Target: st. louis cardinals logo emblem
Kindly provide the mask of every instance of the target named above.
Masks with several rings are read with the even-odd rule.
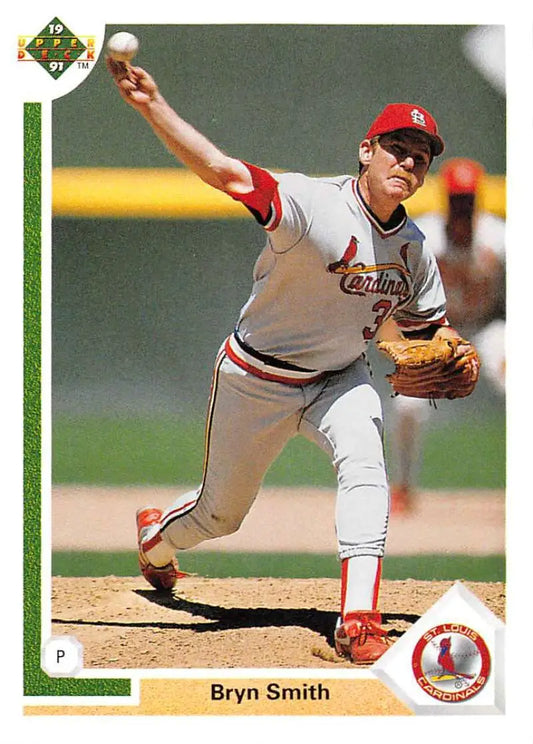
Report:
[[[447,623],[435,627],[425,633],[414,648],[412,659],[412,668],[417,683],[428,695],[444,702],[460,702],[468,699],[479,692],[485,685],[489,676],[491,663],[488,648],[478,632],[462,624]]]
[[[408,243],[404,244],[399,251],[403,264],[395,262],[368,265],[361,261],[356,261],[358,249],[358,238],[352,236],[346,249],[340,260],[329,264],[327,268],[328,272],[342,275],[340,286],[341,290],[347,294],[364,295],[368,293],[394,296],[402,298],[408,294],[409,288],[406,279],[410,274],[407,264],[407,253]]]

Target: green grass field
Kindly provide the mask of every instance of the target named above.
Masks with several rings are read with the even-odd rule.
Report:
[[[183,570],[205,577],[219,578],[234,577],[339,578],[340,572],[337,556],[331,554],[225,553],[203,551],[184,554],[180,558],[180,566]],[[505,561],[503,556],[495,555],[474,557],[463,555],[425,555],[421,556],[386,556],[383,563],[383,578],[391,580],[401,580],[410,578],[420,580],[438,580],[505,581]],[[130,551],[120,552],[80,552],[56,552],[52,559],[52,574],[58,576],[135,576],[139,574],[136,554]]]
[[[108,484],[112,485],[141,484],[197,484],[202,470],[204,426],[202,421],[185,421],[179,418],[109,418],[93,417],[77,418],[55,417],[53,427],[52,479],[54,483]],[[420,476],[420,486],[431,489],[448,488],[503,488],[505,483],[505,420],[503,412],[492,412],[483,418],[442,424],[427,431]],[[269,471],[265,480],[266,485],[310,485],[329,487],[335,484],[333,471],[325,454],[300,436],[291,441]]]

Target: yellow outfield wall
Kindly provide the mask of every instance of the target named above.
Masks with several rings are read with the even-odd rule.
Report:
[[[194,174],[182,168],[133,169],[115,168],[55,168],[52,173],[52,208],[54,217],[152,218],[199,219],[242,218],[249,215],[245,207],[205,184]],[[407,201],[407,205],[410,216],[414,217],[426,211],[444,211],[445,197],[438,175],[427,176],[425,187]],[[481,186],[479,201],[480,207],[505,219],[506,213],[506,183],[504,175],[486,175]]]

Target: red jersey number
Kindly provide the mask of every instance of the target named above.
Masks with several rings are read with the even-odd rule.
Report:
[[[373,328],[367,326],[363,328],[363,336],[365,340],[369,340],[373,339],[379,328],[387,317],[392,306],[392,303],[388,300],[380,300],[373,305],[372,309],[376,314]]]

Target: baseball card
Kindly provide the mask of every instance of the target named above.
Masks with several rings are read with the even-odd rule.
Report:
[[[152,735],[153,724],[164,737],[298,735],[320,742],[325,735],[393,735],[400,743],[418,737],[437,742],[475,735],[487,741],[529,741],[524,673],[531,654],[525,631],[529,505],[524,428],[529,406],[514,353],[528,296],[521,289],[531,258],[520,253],[529,182],[522,183],[533,112],[522,88],[522,70],[531,66],[531,21],[456,11],[445,22],[422,10],[416,21],[393,8],[254,12],[238,5],[171,8],[43,2],[10,10],[4,52],[9,94],[5,113],[8,172],[3,310],[6,334],[5,422],[7,566],[16,567],[2,623],[7,663],[6,718],[13,742],[27,741],[37,725],[41,740],[90,742],[121,734],[134,743]]]

